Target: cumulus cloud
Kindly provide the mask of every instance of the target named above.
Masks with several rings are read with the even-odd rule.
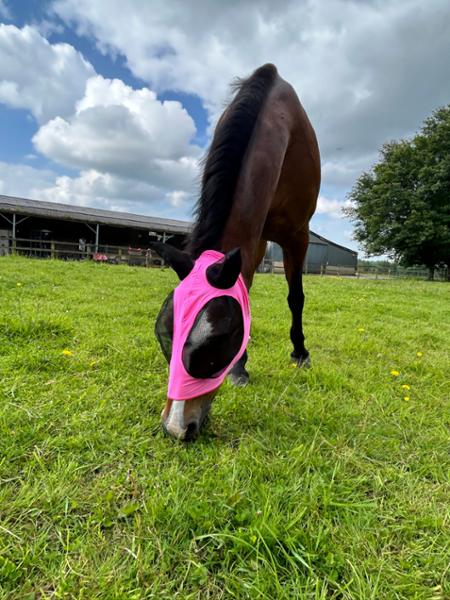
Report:
[[[13,164],[0,161],[0,194],[22,197],[33,197],[33,192],[51,185],[55,179],[55,173],[49,169],[39,169],[23,164]]]
[[[190,142],[196,132],[194,121],[179,102],[158,100],[155,92],[147,88],[136,90],[118,80],[109,80],[95,74],[93,68],[68,44],[51,44],[32,27],[0,26],[0,50],[4,51],[0,58],[0,100],[12,107],[28,108],[42,124],[33,139],[36,149],[50,160],[80,171],[76,176],[59,176],[50,169],[41,171],[26,165],[2,165],[0,172],[0,190],[4,193],[27,196],[53,201],[171,215],[176,211],[187,216],[192,208],[201,149]],[[35,155],[26,155],[25,160],[33,160]]]
[[[50,196],[89,203],[103,202],[111,206],[148,201],[152,212],[160,198],[167,210],[183,210],[191,203],[200,150],[192,144],[195,124],[179,103],[161,103],[155,95],[169,90],[199,95],[213,124],[229,95],[229,83],[236,75],[245,76],[264,62],[274,62],[283,77],[293,84],[317,132],[323,163],[323,195],[318,202],[318,217],[338,227],[342,198],[360,174],[377,159],[377,150],[384,141],[410,135],[433,109],[450,101],[450,80],[447,76],[450,47],[450,24],[447,0],[425,2],[421,0],[387,1],[327,0],[285,1],[281,5],[270,0],[243,0],[237,4],[193,0],[153,1],[129,0],[125,11],[121,0],[55,0],[40,31],[46,34],[60,27],[60,19],[112,57],[122,56],[134,75],[146,82],[150,89],[135,90],[118,81],[112,81],[96,75],[90,65],[69,44],[50,44],[35,28],[4,26],[0,29],[0,102],[31,110],[42,126],[34,138],[35,147],[48,158],[80,171],[77,176],[56,179],[38,188]]]
[[[317,131],[324,161],[339,166],[341,180],[348,186],[353,182],[354,174],[348,164],[360,159],[366,169],[376,150],[384,141],[410,134],[437,105],[449,102],[450,79],[446,76],[450,51],[450,24],[447,0],[425,3],[421,0],[365,2],[335,0],[299,2],[288,0],[280,5],[270,0],[244,0],[239,3],[204,2],[200,0],[143,3],[139,0],[130,0],[124,12],[121,0],[57,0],[54,9],[60,17],[77,28],[79,33],[92,36],[101,51],[123,55],[134,74],[148,82],[156,91],[181,90],[199,95],[214,120],[228,94],[228,82],[237,75],[245,75],[264,62],[274,62],[282,75],[294,85]]]
[[[333,218],[338,219],[344,218],[342,211],[343,208],[349,206],[349,201],[346,200],[344,201],[336,199],[331,199],[319,194],[316,211],[316,215],[326,215]]]
[[[147,182],[132,180],[93,170],[82,171],[77,177],[61,176],[51,169],[39,169],[28,165],[7,163],[0,161],[0,194],[31,198],[45,201],[93,207],[144,214],[150,213],[173,218],[190,218],[192,204],[194,200],[191,194],[183,190],[166,191]]]
[[[41,127],[33,139],[36,148],[47,157],[70,167],[107,173],[120,177],[139,180],[167,190],[182,189],[189,191],[193,189],[197,172],[197,166],[200,149],[189,142],[196,132],[193,120],[179,102],[170,101],[160,102],[155,93],[145,88],[136,91],[119,80],[109,80],[97,75],[87,81],[85,96],[78,102],[74,115],[66,119],[57,117]]]
[[[111,210],[128,211],[136,213],[146,213],[150,210],[159,215],[172,216],[176,213],[185,215],[189,213],[193,200],[191,195],[181,190],[165,192],[158,187],[147,182],[134,180],[92,170],[82,171],[78,177],[60,176],[50,185],[33,190],[36,197],[42,200],[85,206],[93,206]]]
[[[14,108],[22,108],[30,110],[39,123],[43,123],[57,115],[63,117],[71,114],[77,101],[83,96],[87,79],[94,74],[94,68],[70,45],[65,43],[51,44],[33,27],[27,26],[20,29],[12,25],[0,24],[0,102]]]

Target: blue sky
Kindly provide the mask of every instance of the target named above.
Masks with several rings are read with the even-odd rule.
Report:
[[[245,76],[262,63],[275,62],[282,76],[293,84],[317,132],[322,156],[323,180],[317,213],[313,218],[312,229],[336,242],[358,249],[352,238],[352,224],[340,214],[348,193],[358,176],[374,164],[381,143],[413,134],[433,108],[450,102],[450,84],[447,77],[450,52],[450,25],[445,0],[425,5],[417,0],[386,0],[385,4],[311,0],[307,2],[286,2],[281,12],[269,0],[233,2],[226,5],[195,0],[145,3],[129,0],[125,11],[120,0],[20,0],[0,0],[0,115],[0,193],[185,219],[190,217],[197,193],[198,161],[208,145],[213,127],[229,96],[228,84],[236,76]],[[426,84],[427,94],[420,89],[419,80]]]

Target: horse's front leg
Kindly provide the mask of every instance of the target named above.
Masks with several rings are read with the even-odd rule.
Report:
[[[310,355],[304,344],[304,336],[303,331],[302,316],[304,304],[304,295],[302,281],[302,275],[303,265],[308,246],[308,233],[306,232],[298,236],[295,240],[283,247],[283,254],[285,274],[289,287],[288,300],[288,304],[292,314],[292,322],[290,332],[290,336],[293,346],[293,351],[291,355],[292,360],[300,367],[310,367]]]
[[[261,239],[254,244],[248,243],[249,248],[246,254],[251,257],[247,262],[243,269],[243,275],[247,288],[250,290],[253,280],[254,274],[258,266],[263,259],[265,255],[267,244],[267,240]],[[234,385],[240,387],[247,385],[249,381],[249,374],[245,367],[248,359],[248,354],[246,349],[244,354],[231,370],[228,376],[229,381]]]
[[[228,376],[229,379],[232,384],[239,387],[245,386],[249,381],[249,374],[245,367],[248,358],[247,349],[243,355],[231,370]]]

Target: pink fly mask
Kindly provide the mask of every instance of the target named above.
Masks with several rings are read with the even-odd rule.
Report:
[[[165,301],[157,318],[155,331],[163,352],[170,365],[168,389],[168,397],[173,400],[186,400],[198,397],[218,388],[232,368],[244,354],[249,339],[251,319],[248,292],[240,272],[241,262],[239,249],[226,254],[213,250],[204,251],[194,263],[188,255],[166,245],[153,244],[157,251],[177,272],[182,280]],[[176,260],[182,258],[183,264]]]

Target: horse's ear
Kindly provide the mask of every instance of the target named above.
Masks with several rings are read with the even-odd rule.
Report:
[[[235,248],[229,252],[221,259],[217,262],[209,266],[206,272],[206,275],[209,283],[213,286],[220,289],[227,289],[232,287],[236,282],[241,271],[242,262],[240,248]]]
[[[180,279],[183,280],[191,271],[194,265],[192,258],[187,253],[180,250],[171,245],[160,242],[150,242],[149,247],[157,253],[168,265],[174,269]]]

